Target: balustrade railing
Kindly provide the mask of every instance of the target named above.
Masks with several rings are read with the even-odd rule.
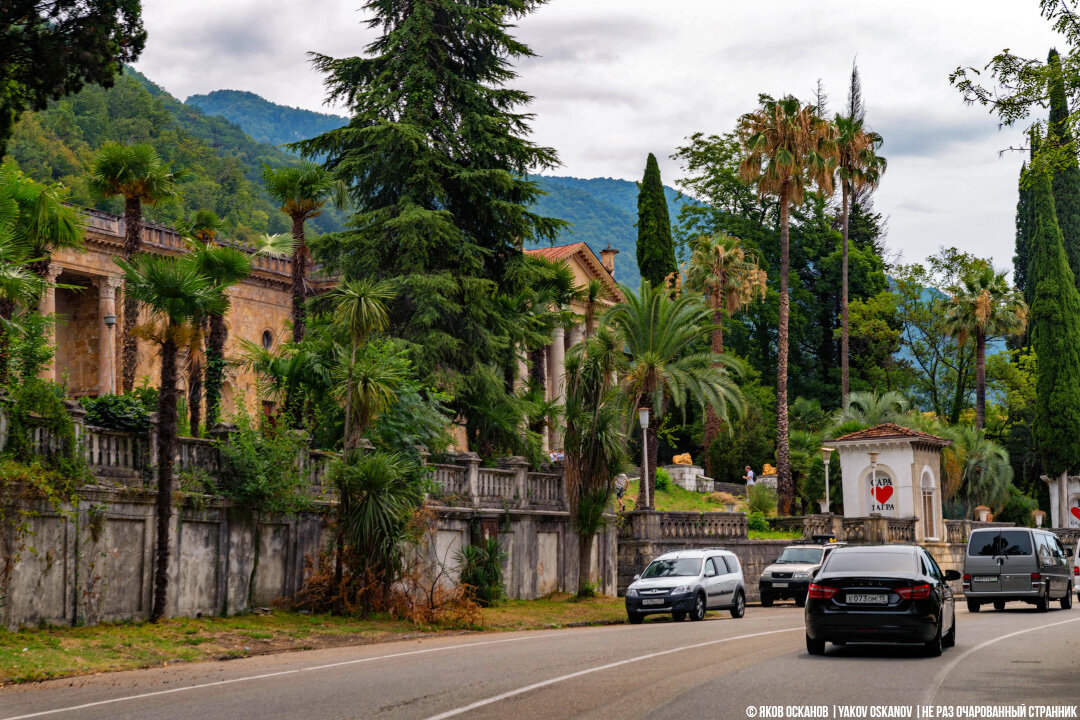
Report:
[[[217,451],[212,441],[199,438],[182,437],[177,439],[177,450],[174,468],[176,472],[189,472],[199,469],[212,474],[219,468],[219,460]]]
[[[478,496],[482,502],[502,501],[514,499],[517,494],[516,471],[492,468],[480,468],[478,475]]]
[[[141,477],[148,460],[148,436],[89,426],[85,426],[81,436],[81,443],[83,455],[92,473],[100,477],[136,479]]]
[[[660,534],[662,538],[686,539],[743,538],[747,537],[747,519],[744,513],[704,513],[682,512],[660,512]]]
[[[887,521],[887,540],[890,542],[915,542],[915,526],[916,522],[914,518],[889,518]]]
[[[965,526],[965,521],[961,520],[945,520],[946,534],[946,541],[949,543],[965,543],[967,539],[967,530]]]
[[[529,502],[535,504],[547,506],[562,506],[565,501],[563,494],[563,475],[551,473],[529,473],[527,490]]]
[[[463,466],[448,464],[433,463],[428,465],[433,474],[433,481],[445,496],[465,497],[469,495],[467,468]]]

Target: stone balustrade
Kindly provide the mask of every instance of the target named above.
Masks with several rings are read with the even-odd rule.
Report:
[[[81,435],[81,444],[84,457],[90,470],[95,476],[131,482],[142,480],[149,458],[148,439],[145,435],[140,435],[91,426],[85,426]]]
[[[747,534],[747,519],[744,513],[713,512],[707,513],[683,512],[665,512],[660,514],[659,530],[661,539],[703,539],[708,540],[730,538],[745,538]]]

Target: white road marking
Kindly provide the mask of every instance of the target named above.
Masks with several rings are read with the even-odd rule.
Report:
[[[562,632],[469,643],[369,657],[307,667],[242,677],[120,697],[3,718],[1,720],[23,720],[94,707],[205,688],[299,673],[415,655],[434,653],[480,646],[553,637],[567,637],[579,634],[585,631]]]
[[[1012,632],[986,641],[966,651],[955,658],[940,671],[935,681],[926,693],[923,704],[930,705],[946,678],[957,665],[970,655],[986,647],[999,642],[1022,634],[1080,621],[1080,617],[1042,625]]]
[[[636,662],[712,645],[780,633],[805,630],[804,625],[794,628],[762,632],[714,640],[647,654],[567,674],[496,695],[476,702],[429,717],[425,720],[442,720],[541,688],[597,672],[603,671]]]

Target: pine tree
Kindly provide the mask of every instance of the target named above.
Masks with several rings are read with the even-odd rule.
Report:
[[[637,260],[642,279],[648,280],[654,287],[662,286],[669,275],[677,270],[667,202],[656,157],[651,152],[648,157],[643,179],[639,186],[638,204],[637,243]]]
[[[1045,472],[1050,475],[1064,474],[1080,464],[1080,437],[1075,430],[1080,424],[1080,297],[1063,248],[1062,234],[1057,224],[1050,179],[1045,172],[1034,172],[1030,179],[1034,226],[1030,246],[1031,257],[1028,283],[1035,288],[1031,316],[1033,345],[1038,358],[1034,434],[1035,444]]]
[[[1063,164],[1054,168],[1052,183],[1054,203],[1065,252],[1074,276],[1080,282],[1080,164],[1078,164],[1075,143],[1067,126],[1069,111],[1059,55],[1056,50],[1051,50],[1048,59],[1048,66],[1051,70],[1050,91],[1050,105],[1048,143],[1063,150],[1061,157],[1065,159]]]
[[[389,305],[392,331],[409,345],[420,374],[453,395],[452,408],[470,423],[490,407],[506,407],[501,383],[491,381],[503,375],[497,364],[513,346],[511,322],[498,299],[519,290],[527,273],[521,247],[537,239],[552,240],[565,223],[533,213],[531,207],[541,192],[528,173],[557,166],[556,152],[528,141],[530,115],[520,110],[532,97],[504,85],[516,77],[512,65],[534,54],[510,34],[515,22],[543,4],[545,0],[506,0],[498,4],[471,0],[369,0],[364,5],[369,27],[379,34],[361,57],[337,58],[314,54],[313,65],[327,74],[328,99],[345,104],[351,115],[350,124],[294,146],[309,156],[325,158],[325,166],[347,185],[356,210],[350,230],[326,241],[320,249],[322,259],[340,268],[346,278],[394,279],[398,291]]]

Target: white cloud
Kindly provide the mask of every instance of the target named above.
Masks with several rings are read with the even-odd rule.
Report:
[[[673,184],[679,168],[668,156],[691,132],[727,132],[740,114],[754,108],[758,93],[808,95],[821,77],[835,109],[843,103],[852,59],[857,55],[870,125],[884,136],[889,168],[877,197],[877,209],[889,218],[889,248],[911,262],[950,244],[992,258],[999,268],[1011,265],[1017,172],[1022,158],[998,151],[1017,142],[1018,131],[1001,131],[983,109],[965,106],[947,78],[956,65],[980,66],[1004,47],[1041,58],[1055,40],[1033,1],[999,0],[910,0],[897,2],[770,0],[555,0],[521,21],[517,35],[540,56],[522,63],[517,86],[534,94],[534,140],[558,149],[565,174],[639,179],[648,151],[660,157],[666,183]],[[150,41],[137,68],[178,97],[225,88],[250,90],[279,103],[324,111],[322,79],[307,63],[307,50],[338,56],[360,54],[375,32],[364,26],[360,0],[306,0],[300,3],[259,0],[143,0]]]

